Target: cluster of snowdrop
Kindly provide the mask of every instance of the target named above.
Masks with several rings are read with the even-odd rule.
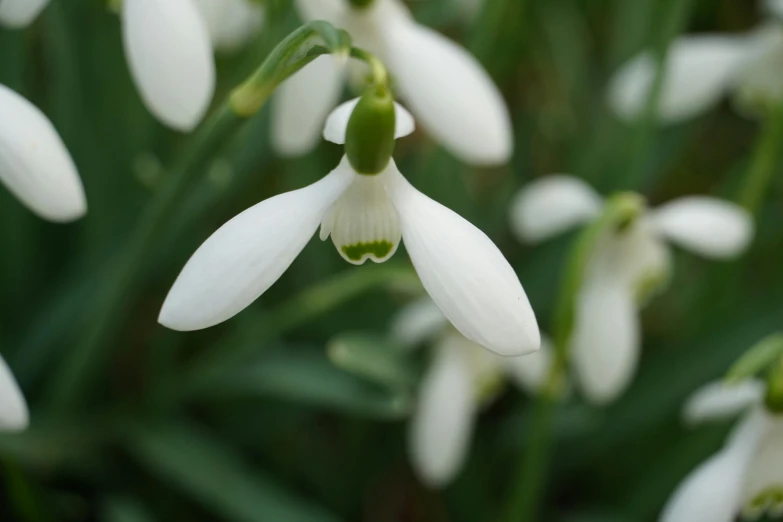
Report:
[[[345,147],[345,155],[330,173],[309,186],[266,199],[231,219],[208,238],[186,263],[162,305],[159,322],[182,332],[211,327],[236,315],[265,293],[284,273],[318,230],[321,240],[331,239],[339,255],[353,265],[390,260],[402,242],[429,297],[400,312],[391,333],[405,347],[433,341],[432,362],[421,383],[419,405],[411,423],[410,446],[415,469],[426,484],[440,487],[454,478],[465,458],[477,413],[496,396],[505,378],[535,394],[552,368],[552,348],[542,348],[536,317],[516,273],[495,244],[477,227],[416,189],[398,169],[393,157],[396,140],[412,134],[419,120],[426,131],[462,160],[477,165],[505,164],[511,156],[513,142],[509,115],[501,94],[474,57],[447,38],[415,22],[401,1],[295,0],[305,20],[326,20],[348,32],[358,46],[376,54],[390,69],[372,70],[359,98],[340,104],[338,99],[354,65],[343,56],[321,55],[281,85],[274,103],[275,145],[282,154],[303,154],[315,146],[319,136]],[[740,207],[713,197],[685,197],[648,210],[640,200],[638,215],[605,231],[596,241],[574,304],[575,320],[568,341],[577,385],[589,400],[600,405],[618,398],[634,376],[641,346],[639,310],[666,285],[672,268],[669,242],[711,259],[729,259],[743,254],[753,237],[753,218]],[[264,11],[248,0],[123,0],[121,14],[124,44],[130,70],[146,107],[163,123],[182,132],[192,130],[207,113],[215,88],[214,51],[235,49],[252,39],[261,27]],[[779,421],[764,407],[765,385],[752,381],[730,388],[717,384],[698,394],[688,408],[689,419],[702,420],[746,409],[746,417],[723,451],[689,477],[664,513],[664,521],[729,521],[739,510],[783,512],[783,443]],[[770,24],[748,35],[729,37],[693,37],[674,44],[667,66],[659,110],[663,121],[676,121],[706,109],[731,88],[753,102],[783,99],[783,40],[783,25]],[[77,169],[52,124],[35,106],[15,92],[0,84],[0,179],[19,200],[43,218],[66,223],[86,214],[86,200]],[[584,182],[574,177],[553,174],[531,183],[516,196],[511,209],[511,228],[523,242],[536,242],[599,218],[607,203]],[[621,71],[611,86],[611,102],[619,114],[630,119],[642,110],[655,73],[652,58],[642,55]],[[0,429],[23,429],[27,423],[27,406],[7,366],[0,358]],[[1,0],[0,23],[17,28],[30,24],[45,6],[47,0]],[[395,91],[413,112],[395,102]],[[769,3],[781,15],[781,2]]]

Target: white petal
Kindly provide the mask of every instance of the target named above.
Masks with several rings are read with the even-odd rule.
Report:
[[[745,40],[740,37],[698,36],[679,39],[671,46],[665,67],[665,75],[658,106],[658,116],[663,122],[672,123],[693,117],[715,105],[725,94],[735,80],[748,51]],[[638,118],[645,110],[650,89],[654,81],[656,71],[655,62],[649,52],[636,58],[621,68],[609,85],[609,104],[622,119],[631,120]]]
[[[14,28],[20,28],[25,27],[32,23],[49,2],[49,0],[0,0],[0,26],[4,26]]]
[[[237,50],[252,40],[259,31],[263,22],[264,14],[263,7],[248,0],[195,0],[209,31],[212,44],[215,50],[229,52]]]
[[[733,522],[739,511],[741,501],[740,497],[746,460],[738,453],[725,449],[699,466],[683,481],[667,504],[661,517],[661,522]]]
[[[360,98],[356,98],[338,106],[328,117],[323,132],[323,137],[328,141],[339,144],[344,144],[348,122],[354,109]],[[395,117],[396,121],[395,140],[409,135],[415,130],[415,122],[411,114],[403,107],[395,102]]]
[[[586,183],[580,179],[565,175],[550,175],[538,179],[525,186],[514,198],[511,204],[510,221],[512,230],[520,240],[534,242],[542,240],[581,224],[592,220],[599,214],[603,204],[602,198]]]
[[[323,241],[330,234],[334,244],[341,256],[350,263],[361,266],[368,258],[377,264],[386,261],[396,252],[402,237],[397,212],[385,189],[385,179],[388,175],[388,170],[375,176],[356,175],[355,180],[334,204],[323,222],[320,236]]]
[[[340,23],[344,18],[350,9],[347,2],[343,0],[295,0],[294,4],[301,17],[306,21],[324,20],[334,24],[340,25]]]
[[[757,447],[752,461],[747,472],[747,478],[743,494],[743,504],[747,512],[760,515],[764,510],[772,510],[777,511],[783,508],[783,469],[783,421],[778,417],[767,416],[766,429]]]
[[[436,353],[436,357],[424,378],[421,386],[419,404],[411,422],[410,441],[411,456],[414,468],[424,483],[432,487],[444,486],[454,478],[459,471],[465,459],[471,439],[476,409],[469,366],[459,350],[453,350],[446,346],[440,346]]]
[[[334,57],[327,55],[319,57],[284,82],[279,88],[273,104],[273,130],[272,143],[278,153],[288,156],[302,155],[313,149],[319,142],[321,131],[328,116],[339,100],[343,85],[343,68]]]
[[[435,31],[411,21],[390,24],[385,34],[385,57],[395,77],[402,96],[425,129],[456,156],[469,163],[480,165],[495,165],[507,163],[513,151],[513,135],[509,113],[502,95],[478,61],[468,51]]]
[[[722,381],[712,382],[707,384],[698,390],[688,399],[683,412],[686,422],[694,424],[714,420],[721,420],[734,417],[753,406],[759,404],[764,394],[764,384],[756,380],[749,380],[734,384],[728,384]]]
[[[405,347],[414,347],[432,338],[440,332],[448,325],[448,321],[441,311],[429,297],[424,297],[404,307],[394,318],[390,330],[391,337]]]
[[[25,429],[28,425],[29,417],[27,405],[18,385],[4,359],[0,356],[0,431],[17,431]]]
[[[621,278],[607,277],[589,278],[578,298],[573,336],[571,340],[576,374],[582,389],[588,399],[595,404],[605,404],[614,400],[625,390],[634,375],[639,358],[640,344],[640,337],[637,311],[630,290]]]
[[[750,116],[756,116],[759,106],[764,111],[783,100],[783,34],[783,27],[777,22],[761,26],[753,32],[749,38],[750,54],[739,76],[739,80],[735,99],[738,103],[738,109]],[[767,114],[762,112],[762,117]]]
[[[0,84],[0,172],[0,179],[17,198],[43,218],[59,222],[72,221],[84,215],[87,210],[84,191],[75,166],[66,148],[52,124],[42,112],[20,95]]]
[[[170,291],[160,313],[159,322],[172,329],[183,331],[197,330],[215,325],[230,318],[245,308],[266,291],[285,271],[312,237],[325,213],[356,176],[344,160],[334,171],[320,181],[302,189],[278,195],[248,209],[225,224],[198,249],[185,266]]]
[[[541,337],[541,347],[539,351],[525,356],[505,358],[503,360],[503,366],[505,371],[517,386],[528,393],[535,394],[545,382],[548,376],[554,357],[554,352],[550,341],[544,336]]]
[[[680,246],[706,257],[717,258],[730,258],[740,255],[748,246],[754,235],[753,219],[749,213],[737,205],[714,198],[694,196],[675,200],[656,209],[652,214],[653,223],[658,231]]]
[[[401,222],[404,243],[423,285],[433,300],[459,332],[469,339],[501,355],[508,356],[524,355],[537,350],[541,342],[535,316],[525,293],[514,271],[498,249],[484,233],[454,212],[429,198],[415,189],[398,173],[388,188]],[[392,160],[390,165],[396,169]]]
[[[200,122],[208,108],[215,89],[215,67],[208,30],[193,0],[123,0],[123,37],[126,57],[135,83],[147,108],[163,123],[177,130],[190,131]]]

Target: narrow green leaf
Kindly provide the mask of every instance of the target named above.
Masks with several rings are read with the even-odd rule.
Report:
[[[293,494],[246,465],[241,456],[200,430],[182,423],[172,423],[143,426],[136,426],[129,431],[128,442],[131,452],[155,475],[167,483],[171,482],[194,500],[228,522],[337,522],[337,518],[308,500]]]
[[[322,351],[289,350],[267,355],[261,360],[243,366],[238,370],[229,372],[209,390],[222,397],[253,396],[278,399],[340,412],[385,419],[398,419],[408,415],[412,406],[411,394],[392,388],[384,388],[337,368],[330,362]]]
[[[415,382],[415,375],[401,348],[382,336],[365,333],[353,332],[343,334],[333,339],[327,347],[327,352],[331,361],[340,368],[388,387],[407,389],[411,388]]]
[[[766,370],[783,356],[783,334],[774,334],[765,338],[752,347],[739,358],[730,369],[726,376],[726,381],[730,383],[735,383],[753,377]]]

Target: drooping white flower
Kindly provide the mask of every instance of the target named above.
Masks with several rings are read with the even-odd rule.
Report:
[[[574,367],[578,382],[588,399],[596,403],[605,403],[613,400],[626,388],[635,372],[639,356],[641,338],[639,330],[638,310],[667,279],[670,268],[670,242],[708,258],[727,259],[739,255],[746,249],[753,236],[753,222],[751,216],[739,206],[714,198],[693,196],[681,198],[647,211],[623,229],[609,232],[600,238],[586,270],[585,279],[577,300],[574,330],[571,339]],[[521,241],[536,242],[596,218],[602,209],[601,197],[588,185],[577,178],[554,174],[532,182],[515,196],[510,212],[511,228]]]
[[[83,187],[74,163],[59,135],[47,117],[37,108],[23,97],[7,87],[0,85],[0,170],[0,180],[19,200],[42,218],[58,222],[72,221],[84,215],[87,209]]]
[[[481,407],[494,399],[502,388],[504,381],[509,379],[523,389],[534,393],[543,382],[551,362],[551,350],[544,343],[538,352],[521,357],[501,357],[488,351],[454,331],[441,311],[430,298],[422,298],[403,309],[394,320],[391,330],[392,337],[405,348],[434,340],[434,356],[420,386],[418,406],[411,420],[409,436],[410,453],[413,466],[420,479],[430,487],[444,487],[457,476],[467,456],[476,419]]]
[[[235,315],[266,291],[284,272],[320,226],[322,240],[330,236],[340,255],[349,263],[362,265],[368,258],[377,263],[389,259],[402,239],[424,287],[445,315],[464,336],[502,355],[520,355],[538,350],[539,335],[535,317],[518,278],[499,250],[485,234],[455,213],[416,190],[401,174],[392,159],[381,173],[372,176],[358,175],[345,157],[337,168],[321,180],[307,187],[273,197],[245,211],[224,225],[201,246],[185,266],[166,299],[159,320],[164,325],[177,330],[195,330],[215,325]],[[325,138],[339,144],[345,143],[346,127],[357,100],[339,106],[330,117],[324,131]],[[414,120],[402,107],[396,105],[396,138],[407,135],[414,130]]]
[[[27,26],[32,23],[48,4],[50,0],[2,0],[0,3],[0,26],[4,26],[14,28],[22,28]]]
[[[0,356],[0,432],[7,431],[19,431],[24,429],[28,426],[29,418],[27,404],[11,371],[4,359]]]
[[[743,418],[732,433],[723,449],[687,476],[670,499],[662,514],[661,522],[733,522],[740,513],[750,520],[767,512],[775,518],[783,513],[783,418],[766,410],[762,403],[764,384],[754,381],[747,381],[739,384],[711,383],[697,392],[686,404],[686,416],[690,422],[700,422],[725,418],[743,414]]]
[[[262,6],[249,0],[195,0],[206,23],[214,50],[221,52],[232,52],[242,47],[257,35],[263,23],[264,17],[264,11]]]
[[[134,81],[146,106],[155,117],[169,127],[182,131],[190,131],[201,121],[211,102],[215,87],[215,68],[209,31],[195,0],[123,0],[122,13],[123,40],[126,58]]]
[[[513,147],[512,128],[507,108],[501,94],[479,62],[463,48],[440,34],[417,23],[399,0],[376,0],[367,8],[353,8],[344,0],[299,0],[295,3],[303,17],[308,20],[324,19],[348,31],[357,46],[368,49],[379,56],[390,69],[400,94],[427,131],[461,160],[478,165],[497,165],[509,161]],[[317,82],[290,84],[281,89],[303,90],[311,95],[314,85],[335,96],[330,99],[325,94],[312,102],[310,119],[320,123],[324,115],[336,104],[343,78],[342,73],[332,75]],[[298,145],[284,148],[283,152],[308,150],[315,142],[312,124],[300,118],[302,131],[288,134],[299,139]],[[302,94],[290,94],[288,98],[303,99]],[[279,122],[290,121],[280,117]]]
[[[668,53],[664,71],[664,78],[657,109],[657,116],[662,123],[675,123],[698,115],[710,109],[729,93],[734,93],[740,109],[749,114],[757,112],[757,107],[780,103],[783,98],[783,28],[779,23],[762,26],[748,34],[734,35],[704,35],[683,37],[673,43]],[[656,72],[655,62],[651,54],[645,53],[633,59],[621,68],[611,80],[608,95],[609,104],[619,117],[632,121],[639,117],[645,109]],[[774,9],[777,4],[770,2],[770,8]]]

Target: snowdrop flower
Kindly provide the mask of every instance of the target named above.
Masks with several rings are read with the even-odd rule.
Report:
[[[66,148],[54,127],[45,115],[27,100],[7,87],[0,84],[0,180],[19,200],[42,218],[57,222],[65,222],[77,219],[84,215],[87,209],[83,187],[76,168]]]
[[[20,431],[27,427],[29,420],[28,408],[26,402],[10,369],[2,357],[0,357],[0,432],[11,431]]]
[[[670,242],[705,257],[723,259],[735,257],[746,249],[753,235],[752,219],[746,211],[735,205],[715,198],[694,196],[681,198],[645,212],[631,223],[600,238],[586,272],[584,284],[577,299],[574,330],[570,341],[577,380],[588,399],[599,404],[612,401],[626,388],[635,372],[641,344],[638,308],[666,283],[670,269]],[[522,241],[536,242],[596,218],[602,210],[603,200],[584,181],[565,175],[550,175],[533,182],[521,190],[512,203],[510,219],[512,229]]]
[[[742,414],[742,419],[729,437],[723,449],[694,470],[679,486],[665,508],[661,517],[661,522],[733,522],[740,513],[747,519],[755,519],[766,513],[775,518],[783,515],[783,418],[764,408],[765,385],[752,379],[737,384],[712,383],[699,390],[689,401],[685,409],[686,419],[692,423],[729,418]]]
[[[233,52],[247,44],[258,34],[264,19],[264,12],[262,6],[249,0],[195,0],[206,23],[214,50],[221,52]]]
[[[665,66],[663,83],[658,106],[658,117],[662,123],[676,123],[699,115],[713,107],[729,93],[733,93],[739,108],[745,113],[751,115],[766,107],[783,101],[783,26],[778,22],[762,26],[748,34],[732,35],[709,35],[687,36],[675,41],[670,48]],[[623,66],[610,82],[608,98],[610,105],[617,115],[626,120],[634,120],[644,111],[656,71],[655,61],[650,53],[644,53]],[[770,10],[781,10],[780,0],[769,1]]]
[[[215,68],[209,31],[195,0],[124,0],[122,7],[122,27],[124,47],[131,74],[143,101],[152,114],[165,125],[180,131],[190,131],[201,121],[209,106],[215,89]]]
[[[46,6],[50,0],[0,0],[0,26],[4,26],[12,28],[22,28],[31,24]]]
[[[310,186],[270,198],[236,216],[210,237],[186,264],[165,301],[158,321],[175,330],[195,330],[215,325],[235,315],[264,293],[285,271],[321,225],[321,240],[331,238],[340,255],[350,263],[358,265],[369,259],[378,264],[392,257],[402,239],[425,289],[457,330],[469,339],[502,355],[522,355],[539,349],[539,334],[535,316],[516,274],[495,245],[483,232],[449,209],[420,193],[404,178],[391,158],[395,140],[414,131],[414,119],[387,95],[386,101],[366,96],[339,106],[330,116],[323,131],[325,139],[346,146],[346,156],[330,174]],[[376,115],[386,123],[383,129],[377,130],[367,124]],[[377,144],[370,143],[379,133],[384,137]]]
[[[417,23],[400,0],[374,0],[365,7],[352,7],[347,0],[297,0],[296,4],[303,17],[308,20],[322,19],[348,31],[357,45],[376,54],[388,65],[400,94],[429,133],[460,159],[476,165],[494,165],[506,163],[512,154],[513,140],[509,114],[501,94],[479,62],[463,48],[436,32]],[[308,151],[317,143],[317,128],[337,102],[344,76],[342,68],[327,72],[330,62],[322,57],[308,66],[312,70],[283,85],[282,102],[277,104],[276,111],[283,114],[274,120],[288,124],[294,128],[275,129],[275,134],[286,136],[276,144],[283,153],[296,154]],[[319,91],[315,97],[313,85],[317,85]],[[288,118],[289,114],[298,114],[297,119]]]
[[[418,406],[411,423],[409,437],[411,459],[415,470],[422,481],[430,487],[442,487],[452,481],[459,472],[467,456],[476,418],[482,406],[488,404],[498,396],[508,378],[524,390],[535,393],[545,378],[551,361],[551,350],[544,344],[539,352],[522,357],[504,358],[487,351],[453,330],[439,308],[428,298],[422,298],[402,310],[393,322],[391,334],[403,347],[415,347],[427,341],[434,341],[434,356],[421,384]]]

